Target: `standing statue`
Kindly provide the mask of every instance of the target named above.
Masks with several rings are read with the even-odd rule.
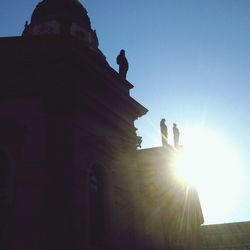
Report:
[[[117,57],[117,63],[119,66],[119,73],[120,77],[124,80],[126,80],[127,70],[128,72],[129,66],[129,65],[125,55],[125,50],[122,49],[120,52],[120,53]]]
[[[177,150],[179,147],[179,136],[180,134],[179,129],[178,129],[176,124],[174,123],[173,122],[173,127],[174,141],[174,145]]]
[[[168,145],[167,138],[168,140],[168,131],[167,127],[165,123],[165,119],[161,119],[160,126],[161,131],[162,145],[164,146]]]

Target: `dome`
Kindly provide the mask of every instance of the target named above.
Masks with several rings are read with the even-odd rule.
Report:
[[[78,23],[85,27],[90,29],[91,27],[90,20],[87,14],[86,10],[81,3],[77,0],[44,0],[38,4],[35,9],[32,15],[31,19],[31,23],[32,25],[41,23],[54,19],[60,20],[66,18]]]
[[[25,27],[23,31],[22,36],[28,37],[39,36],[59,36],[75,38],[76,39],[89,48],[98,52],[99,54],[99,50],[98,48],[99,44],[97,35],[95,30],[92,30],[90,20],[87,11],[79,1],[80,0],[42,0],[36,7],[32,15],[30,24],[26,21]]]

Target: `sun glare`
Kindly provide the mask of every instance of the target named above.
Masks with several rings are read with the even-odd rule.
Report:
[[[210,222],[221,222],[235,210],[240,201],[243,189],[243,167],[235,149],[220,135],[214,132],[204,128],[194,128],[185,131],[185,138],[183,138],[183,143],[184,147],[178,153],[176,161],[176,173],[179,178],[197,187],[201,202],[203,212],[205,219],[205,223]]]

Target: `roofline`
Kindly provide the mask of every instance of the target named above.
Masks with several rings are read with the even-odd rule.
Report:
[[[250,225],[250,221],[241,221],[237,222],[233,222],[223,223],[209,224],[203,224],[202,227],[216,226],[220,226],[225,225],[225,226],[228,225],[232,225],[241,223],[242,224],[248,224],[249,223]]]

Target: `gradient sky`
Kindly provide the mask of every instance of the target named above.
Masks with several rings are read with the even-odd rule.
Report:
[[[92,22],[92,28],[97,30],[101,49],[112,67],[117,70],[116,57],[121,48],[125,48],[130,67],[127,78],[136,87],[130,92],[133,97],[149,109],[149,113],[136,122],[139,135],[143,136],[143,147],[160,146],[159,122],[164,116],[170,128],[173,122],[177,123],[181,131],[193,126],[202,125],[223,135],[237,150],[244,165],[246,178],[244,199],[237,210],[229,217],[222,218],[218,221],[212,219],[205,222],[207,223],[241,221],[250,220],[250,155],[249,151],[250,133],[249,99],[250,95],[250,0],[244,0],[112,0],[100,1],[90,0],[81,1],[88,11]],[[25,21],[30,19],[31,14],[38,1],[34,0],[1,0],[0,7],[0,36],[15,36],[21,34]]]

